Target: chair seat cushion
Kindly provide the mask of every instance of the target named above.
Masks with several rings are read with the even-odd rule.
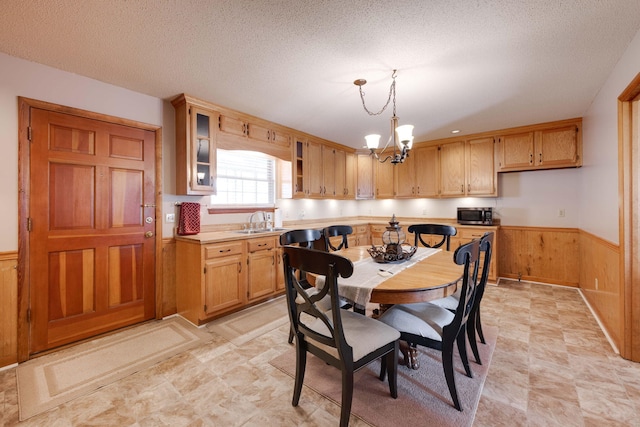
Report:
[[[454,314],[445,308],[429,303],[414,303],[410,304],[397,304],[388,309],[378,320],[403,333],[408,333],[438,341],[442,341],[443,327],[451,323],[454,318]]]
[[[389,343],[400,339],[400,334],[396,329],[376,320],[357,313],[345,310],[340,311],[346,343],[353,348],[353,358],[354,362],[359,360],[370,353]],[[313,330],[324,335],[331,336],[325,324],[321,320],[317,319],[308,326]],[[336,348],[324,345],[307,337],[306,339],[311,343],[338,358],[338,353]],[[332,312],[326,312],[327,316],[332,324]]]
[[[439,306],[451,311],[455,311],[459,304],[459,292],[457,292],[452,295],[446,297],[431,301],[429,302],[435,305]]]

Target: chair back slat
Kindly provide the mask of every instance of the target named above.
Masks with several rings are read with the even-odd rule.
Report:
[[[450,250],[450,237],[457,235],[457,229],[453,226],[438,224],[414,224],[408,227],[408,233],[414,233],[415,237],[415,246],[419,246],[419,244],[426,247],[435,248],[441,248],[446,242],[446,251]],[[430,244],[422,237],[425,235],[430,235],[441,236],[442,238],[438,243]]]
[[[322,232],[325,242],[325,248],[327,252],[340,250],[344,248],[348,248],[348,235],[353,234],[353,228],[348,225],[335,225],[324,228]],[[342,238],[340,242],[337,246],[334,246],[331,241],[331,237],[336,237],[341,236]]]

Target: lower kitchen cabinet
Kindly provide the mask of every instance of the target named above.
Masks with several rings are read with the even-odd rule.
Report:
[[[492,256],[489,273],[489,281],[496,282],[497,278],[497,256],[498,252],[497,241],[498,238],[497,233],[497,226],[491,226],[486,227],[478,226],[462,226],[456,225],[457,231],[457,235],[451,238],[451,242],[450,247],[452,252],[460,246],[470,242],[475,239],[479,239],[487,232],[494,231],[494,237],[492,251]],[[480,265],[482,266],[482,261]]]
[[[254,239],[247,241],[247,247],[248,251],[247,262],[248,279],[247,296],[248,301],[252,302],[263,297],[269,296],[274,294],[276,289],[276,259],[277,251],[275,247],[275,237],[266,237],[264,238]]]
[[[213,319],[240,309],[250,304],[268,299],[278,293],[276,289],[276,256],[275,237],[260,238],[207,244],[196,241],[176,240],[176,302],[178,314],[197,325],[203,324]]]

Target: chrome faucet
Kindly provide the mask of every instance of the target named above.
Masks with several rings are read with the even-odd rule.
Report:
[[[255,228],[259,229],[263,229],[266,228],[266,213],[263,211],[257,211],[253,213],[252,213],[249,218],[249,228],[253,230]],[[258,227],[254,227],[254,218],[258,216],[261,216],[261,221],[257,222]]]

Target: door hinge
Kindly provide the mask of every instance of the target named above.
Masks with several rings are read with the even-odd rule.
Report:
[[[27,310],[27,323],[31,323],[31,310],[29,307]]]
[[[29,218],[27,218],[27,231],[30,232],[32,231],[32,220],[29,216]]]
[[[203,274],[206,274],[207,272],[207,270],[206,265],[203,269]]]
[[[32,128],[33,127],[29,126],[27,128],[27,137],[29,141],[32,141]]]

